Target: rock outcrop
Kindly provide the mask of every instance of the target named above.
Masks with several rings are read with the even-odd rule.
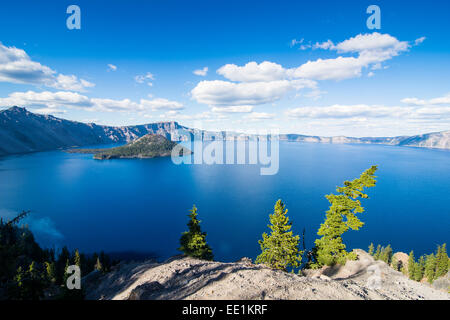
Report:
[[[152,261],[137,263],[121,263],[111,272],[92,281],[86,281],[85,288],[88,299],[112,299],[116,300],[137,299],[195,299],[212,299],[216,300],[237,299],[253,300],[270,299],[300,300],[305,299],[397,299],[401,300],[420,299],[450,299],[450,295],[444,291],[437,290],[429,286],[410,280],[401,273],[394,270],[382,261],[375,261],[372,256],[361,250],[355,250],[358,256],[358,261],[349,261],[346,265],[318,270],[308,270],[302,275],[273,270],[262,265],[256,265],[246,258],[234,263],[211,262],[180,256],[174,257],[163,263]]]

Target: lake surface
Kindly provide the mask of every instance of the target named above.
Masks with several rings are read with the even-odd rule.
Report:
[[[433,252],[437,245],[450,241],[450,151],[375,145],[349,145],[282,142],[280,146],[280,165],[278,175],[261,176],[259,165],[174,165],[170,158],[97,161],[87,154],[70,154],[59,151],[45,152],[0,158],[0,216],[9,218],[21,210],[33,210],[27,221],[42,245],[60,247],[64,244],[88,252],[104,250],[108,252],[130,251],[147,253],[154,252],[163,258],[177,253],[179,236],[186,228],[188,210],[196,203],[203,228],[217,260],[233,261],[245,256],[255,258],[260,251],[258,242],[263,232],[267,231],[268,217],[277,199],[281,198],[285,203],[296,233],[300,234],[306,228],[306,246],[312,245],[329,204],[323,195],[335,192],[335,188],[347,180],[358,177],[360,173],[374,164],[379,165],[377,186],[368,190],[371,199],[362,200],[366,211],[359,216],[365,224],[361,230],[346,233],[344,239],[349,248],[367,248],[370,242],[393,245],[394,250],[408,252],[413,248],[416,255]]]

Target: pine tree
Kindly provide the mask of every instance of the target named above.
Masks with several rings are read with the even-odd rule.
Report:
[[[206,241],[206,233],[201,231],[200,224],[201,221],[197,219],[197,209],[194,205],[189,215],[188,215],[190,219],[187,225],[190,230],[183,233],[180,239],[180,246],[179,250],[188,256],[206,260],[213,260],[212,250]]]
[[[409,255],[408,262],[408,274],[410,279],[414,279],[415,271],[414,269],[415,265],[415,260],[414,253],[412,250]]]
[[[103,267],[100,261],[99,257],[97,257],[97,258],[94,269],[101,272],[103,271]]]
[[[56,266],[54,261],[50,262],[45,262],[46,272],[47,277],[48,279],[51,283],[55,283],[57,279]]]
[[[321,224],[317,234],[322,237],[315,241],[316,251],[316,259],[318,266],[323,265],[345,264],[348,259],[352,260],[356,259],[356,254],[346,252],[346,247],[342,239],[342,234],[350,229],[354,230],[358,230],[365,224],[357,218],[357,214],[363,213],[364,209],[361,205],[359,198],[368,198],[368,195],[362,192],[366,188],[375,186],[376,181],[374,175],[378,166],[372,166],[371,168],[362,173],[360,177],[351,181],[345,181],[344,186],[337,188],[338,195],[331,194],[326,196],[331,205],[326,214],[326,218],[325,222]]]
[[[446,243],[445,243],[439,248],[438,253],[436,271],[436,278],[446,275],[448,271],[449,265],[449,259],[446,248]]]
[[[381,245],[377,245],[376,251],[374,255],[374,259],[377,260],[381,259],[380,258],[381,253],[382,249]]]
[[[76,249],[74,255],[74,261],[75,265],[76,265],[81,268],[82,263],[80,254],[78,249]]]
[[[390,245],[386,246],[388,247],[383,248],[380,259],[389,265],[390,265],[392,258],[392,249]]]
[[[436,258],[434,254],[431,254],[427,256],[425,263],[425,269],[424,274],[427,279],[427,281],[431,284],[435,278],[436,266]]]
[[[400,271],[400,261],[398,260],[396,255],[393,255],[392,257],[391,264],[392,268],[396,271]]]
[[[259,241],[262,253],[256,258],[256,263],[262,263],[267,265],[272,268],[286,271],[290,268],[295,268],[299,267],[302,259],[303,252],[298,249],[300,238],[298,235],[294,236],[292,229],[292,223],[287,215],[288,211],[282,201],[278,200],[275,205],[274,209],[274,213],[269,215],[270,223],[268,226],[271,230],[271,234],[263,233],[263,239]]]
[[[373,256],[374,254],[374,247],[373,243],[370,243],[369,248],[368,246],[368,251],[369,255]]]
[[[425,260],[424,256],[421,256],[418,261],[419,262],[415,263],[414,270],[414,280],[418,281],[419,282],[423,279],[425,266]]]

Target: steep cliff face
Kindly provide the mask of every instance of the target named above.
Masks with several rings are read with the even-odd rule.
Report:
[[[79,146],[125,142],[128,142],[145,135],[149,133],[161,135],[171,140],[171,134],[174,130],[185,128],[174,122],[165,122],[143,125],[122,127],[102,126],[91,123],[89,124],[61,119],[55,117],[50,115],[40,115],[27,111],[25,108],[15,107],[6,110],[0,111],[0,155],[49,150]]]

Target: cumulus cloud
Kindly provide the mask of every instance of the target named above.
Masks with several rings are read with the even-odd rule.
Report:
[[[375,70],[382,68],[382,63],[408,50],[412,45],[406,41],[400,41],[391,35],[374,32],[369,34],[361,34],[336,44],[330,40],[308,46],[314,49],[332,50],[337,52],[340,56],[328,59],[319,59],[306,62],[297,67],[286,68],[276,62],[266,61],[259,63],[252,61],[242,66],[227,64],[218,69],[217,73],[227,80],[200,81],[191,92],[192,98],[198,102],[212,106],[255,105],[270,103],[281,99],[290,92],[306,88],[311,89],[310,97],[315,98],[320,97],[320,91],[317,87],[317,81],[330,80],[341,80],[360,77],[365,68]],[[290,45],[303,43],[294,39]],[[373,77],[373,71],[367,75]]]
[[[7,98],[0,98],[0,107],[8,107],[16,105],[43,109],[46,113],[54,113],[60,110],[61,107],[76,108],[80,108],[87,111],[103,111],[107,112],[118,111],[150,111],[173,110],[180,110],[184,108],[183,104],[176,101],[172,101],[163,98],[147,99],[141,99],[138,103],[129,99],[118,100],[114,99],[96,98],[90,98],[78,93],[65,91],[53,92],[46,91],[40,92],[29,91],[27,92],[17,92],[11,93]],[[49,111],[54,110],[53,112]]]
[[[8,47],[0,43],[0,82],[6,82],[22,84],[27,84],[50,87],[58,89],[77,91],[84,91],[88,88],[94,86],[94,84],[83,79],[80,79],[74,75],[66,75],[60,74],[48,67],[32,60],[24,50],[13,47]]]
[[[246,82],[236,83],[218,80],[212,81],[201,81],[191,92],[193,99],[201,103],[213,106],[253,105],[263,104],[273,102],[282,98],[287,92],[307,87],[315,87],[315,82],[300,80],[295,81],[283,80],[260,82]]]
[[[200,76],[206,76],[208,71],[208,67],[204,67],[204,68],[196,70],[193,71],[193,74]]]
[[[270,81],[281,80],[286,78],[286,70],[280,65],[269,61],[265,61],[259,64],[255,62],[250,62],[245,65],[241,67],[234,64],[227,64],[218,69],[217,73],[232,81],[247,82]]]

